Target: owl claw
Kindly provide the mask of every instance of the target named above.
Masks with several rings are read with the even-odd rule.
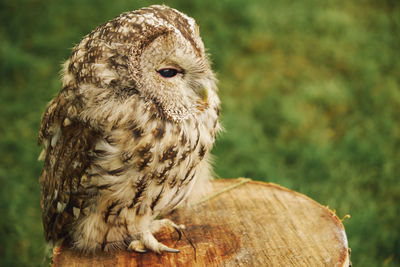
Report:
[[[128,250],[143,253],[148,251],[146,250],[150,250],[153,251],[158,254],[165,252],[177,253],[181,251],[171,248],[159,242],[154,238],[153,234],[149,231],[144,233],[140,236],[140,240],[136,240],[132,241],[128,247]]]
[[[160,243],[160,251],[163,252],[177,253],[181,252],[177,249],[170,248]]]
[[[147,252],[147,251],[143,243],[139,240],[136,240],[132,241],[128,247],[129,252],[130,251],[133,251],[141,253],[143,253]]]
[[[152,233],[156,233],[156,232],[160,231],[160,229],[167,226],[172,227],[177,231],[180,236],[181,236],[181,230],[186,228],[185,227],[183,224],[179,225],[176,224],[172,221],[168,219],[160,219],[162,220],[157,220],[153,221],[150,229]]]
[[[162,219],[164,220],[160,220],[161,224],[168,226],[172,226],[178,234],[178,240],[181,240],[182,235],[182,231],[180,230],[185,229],[185,226],[183,225],[178,225],[171,221],[172,220],[166,219]]]
[[[183,224],[179,225],[176,224],[172,221],[168,219],[163,219],[159,221],[162,226],[169,226],[173,227],[178,234],[178,240],[181,240],[182,234],[182,230],[186,229],[185,228],[185,226]]]
[[[140,253],[145,253],[148,251],[145,249],[141,249],[135,248],[133,251]]]
[[[173,249],[157,241],[153,235],[153,233],[160,231],[160,229],[166,226],[173,227],[177,232],[179,236],[179,241],[182,236],[182,229],[186,229],[184,225],[178,225],[168,219],[162,219],[160,220],[156,220],[152,222],[149,230],[143,232],[137,236],[138,239],[131,242],[128,247],[128,251],[133,251],[143,253],[149,250],[156,252],[158,254],[165,252],[176,253],[181,252],[177,249]]]
[[[178,234],[178,240],[181,240],[182,234],[181,228],[179,226],[175,225],[174,228]]]

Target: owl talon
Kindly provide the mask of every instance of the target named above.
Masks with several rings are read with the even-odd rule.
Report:
[[[178,240],[181,240],[182,234],[181,228],[179,227],[174,227],[174,228],[178,234]]]
[[[159,245],[161,245],[160,247],[160,251],[163,252],[177,253],[181,252],[177,249],[170,248],[162,244]]]
[[[180,229],[185,229],[185,226],[181,224],[182,225],[178,225],[176,224],[172,221],[168,219],[163,219],[159,220],[156,220],[152,222],[151,228],[151,232],[154,233],[158,232],[164,227],[173,227],[178,233],[182,230]]]
[[[135,241],[132,241],[128,247],[129,252],[130,251],[133,251],[141,253],[143,253],[147,252],[147,251],[144,245],[141,241],[137,240],[133,240]]]
[[[157,220],[153,221],[151,228],[151,232],[154,233],[158,232],[162,228],[167,226],[168,227],[173,227],[178,234],[178,240],[181,240],[182,235],[182,231],[181,230],[185,229],[185,226],[183,224],[179,225],[176,224],[172,221],[168,219],[160,219],[162,220]]]
[[[179,250],[171,248],[157,241],[153,235],[150,231],[146,231],[140,235],[140,240],[136,240],[132,241],[128,247],[128,250],[143,253],[148,251],[146,250],[150,250],[153,251],[158,254],[165,252],[176,253],[180,252]]]
[[[133,251],[140,253],[145,253],[148,251],[145,249],[141,249],[135,248]]]

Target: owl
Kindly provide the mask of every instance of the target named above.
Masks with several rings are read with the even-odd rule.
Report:
[[[39,181],[41,185],[41,208],[46,241],[54,245],[66,240],[73,249],[85,252],[108,251],[115,249],[125,249],[139,252],[152,251],[157,252],[179,252],[157,241],[153,234],[164,227],[174,227],[179,231],[180,227],[168,219],[158,219],[162,215],[187,202],[189,198],[206,193],[210,177],[210,151],[221,127],[218,120],[220,103],[217,93],[216,80],[194,19],[172,8],[162,5],[155,5],[123,14],[98,27],[75,46],[70,57],[63,65],[62,89],[49,104],[43,116],[39,134],[39,144],[45,145],[39,159],[44,159],[44,166]]]

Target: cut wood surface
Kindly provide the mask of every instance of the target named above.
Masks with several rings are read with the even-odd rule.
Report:
[[[154,236],[160,241],[169,247],[180,249],[179,253],[165,253],[158,255],[152,252],[140,253],[122,251],[111,253],[98,253],[94,255],[82,255],[65,247],[58,247],[54,249],[53,266],[97,266],[227,266],[349,266],[349,250],[344,228],[340,220],[332,211],[309,198],[301,194],[274,184],[253,181],[241,178],[240,179],[214,180],[213,185],[213,192],[218,194],[211,193],[209,198],[202,202],[175,211],[167,217],[175,222],[186,226],[183,237],[178,241],[178,235],[173,229],[165,229]]]

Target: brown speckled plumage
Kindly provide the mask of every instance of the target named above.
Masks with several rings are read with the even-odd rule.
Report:
[[[82,251],[109,250],[116,248],[126,248],[138,251],[175,251],[156,241],[152,234],[164,226],[178,226],[167,220],[154,220],[159,214],[163,214],[183,203],[191,196],[205,193],[210,175],[209,153],[220,128],[218,121],[219,105],[214,75],[211,70],[197,26],[192,18],[166,6],[153,6],[123,14],[98,27],[78,44],[64,65],[62,90],[50,103],[43,117],[39,135],[39,143],[46,145],[40,157],[45,161],[40,181],[42,185],[41,203],[46,240],[54,244],[65,238],[69,239],[75,248]],[[173,77],[165,77],[160,74],[163,69],[175,71]]]

